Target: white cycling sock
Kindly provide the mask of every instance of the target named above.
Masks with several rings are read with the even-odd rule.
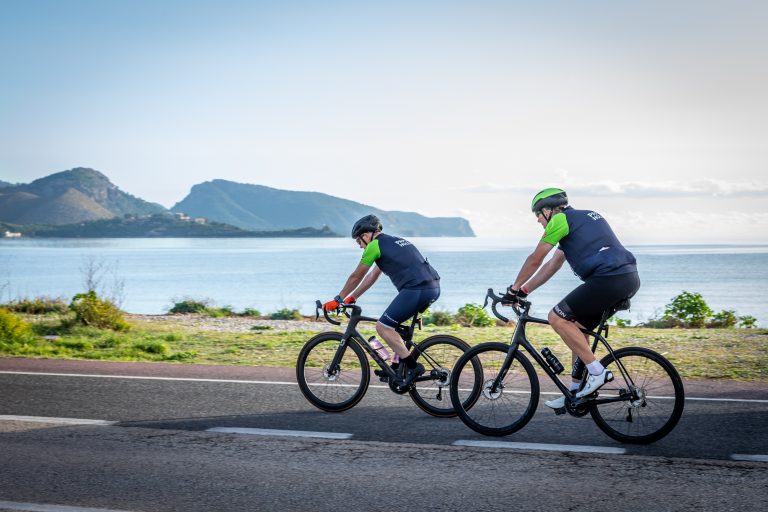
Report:
[[[604,371],[604,367],[599,361],[595,360],[594,362],[587,364],[587,366],[588,370],[591,375],[599,375]]]

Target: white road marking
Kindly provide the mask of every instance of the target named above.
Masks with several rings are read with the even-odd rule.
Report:
[[[463,446],[474,447],[495,448],[537,450],[563,452],[578,452],[593,453],[616,454],[622,454],[626,453],[626,449],[622,448],[597,446],[571,445],[553,444],[531,443],[496,441],[488,441],[458,440],[451,444],[454,446]]]
[[[17,421],[24,422],[47,423],[59,424],[80,425],[89,425],[108,426],[113,425],[117,422],[112,421],[89,419],[68,418],[46,417],[28,416],[6,415],[0,415],[0,421]]]
[[[16,511],[45,512],[128,512],[130,511],[99,508],[95,508],[71,506],[48,504],[41,504],[5,501],[0,500],[0,509],[8,509]]]
[[[254,435],[273,436],[302,437],[332,439],[349,439],[354,435],[347,433],[321,432],[269,429],[247,428],[233,427],[214,427],[206,430],[210,432],[234,433]]]
[[[768,462],[768,455],[761,455],[739,454],[732,454],[731,459],[739,461],[749,461],[764,462]]]
[[[257,384],[280,385],[297,385],[297,382],[275,381],[247,380],[227,379],[186,378],[147,376],[113,375],[87,374],[35,372],[0,371],[0,374],[37,375],[64,377],[97,378],[127,379],[140,380],[180,381],[227,383]]]
[[[5,371],[0,370],[0,374],[30,375],[37,375],[63,377],[100,378],[171,381],[194,382],[231,383],[249,384],[280,385],[296,386],[297,382],[279,381],[253,380],[223,379],[170,377],[144,376],[116,375],[85,374],[63,373],[37,372]],[[768,403],[768,399],[711,398],[703,397],[686,397],[686,401],[736,402],[753,403]],[[381,385],[369,385],[369,388],[378,389],[389,389],[389,386]],[[649,398],[660,399],[672,399],[675,397],[667,396],[649,396]],[[559,392],[541,392],[542,395],[551,395],[556,396],[562,394]],[[335,384],[341,387],[357,387],[356,385],[344,384]],[[527,394],[530,392],[514,391],[504,391],[514,393]]]

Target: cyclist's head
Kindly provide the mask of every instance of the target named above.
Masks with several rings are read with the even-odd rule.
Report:
[[[380,231],[384,228],[383,227],[378,217],[374,215],[367,215],[358,220],[354,225],[352,229],[351,236],[352,238],[356,239],[366,233]]]
[[[563,190],[558,188],[547,188],[535,195],[531,204],[531,210],[538,215],[542,210],[544,208],[548,208],[553,209],[560,206],[566,206],[568,203],[567,193]]]

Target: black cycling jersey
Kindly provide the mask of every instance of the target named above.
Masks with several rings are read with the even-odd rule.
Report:
[[[402,238],[381,233],[367,245],[360,262],[369,266],[375,263],[383,273],[389,276],[398,291],[404,288],[419,288],[438,287],[440,277],[436,271],[426,260],[412,243]]]
[[[604,218],[599,214],[590,210],[577,210],[567,206],[563,211],[552,216],[547,224],[542,241],[555,245],[559,243],[559,248],[563,251],[568,262],[576,274],[583,280],[593,276],[605,276],[626,274],[637,271],[635,256],[622,245]]]

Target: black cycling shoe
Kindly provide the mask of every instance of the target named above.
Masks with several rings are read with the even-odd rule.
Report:
[[[407,369],[403,380],[402,388],[406,388],[410,386],[416,378],[420,376],[425,373],[425,367],[421,364],[417,364],[417,366],[411,369]]]
[[[384,370],[378,369],[374,370],[374,374],[378,377],[381,382],[385,382],[385,383],[389,381],[389,376]]]

